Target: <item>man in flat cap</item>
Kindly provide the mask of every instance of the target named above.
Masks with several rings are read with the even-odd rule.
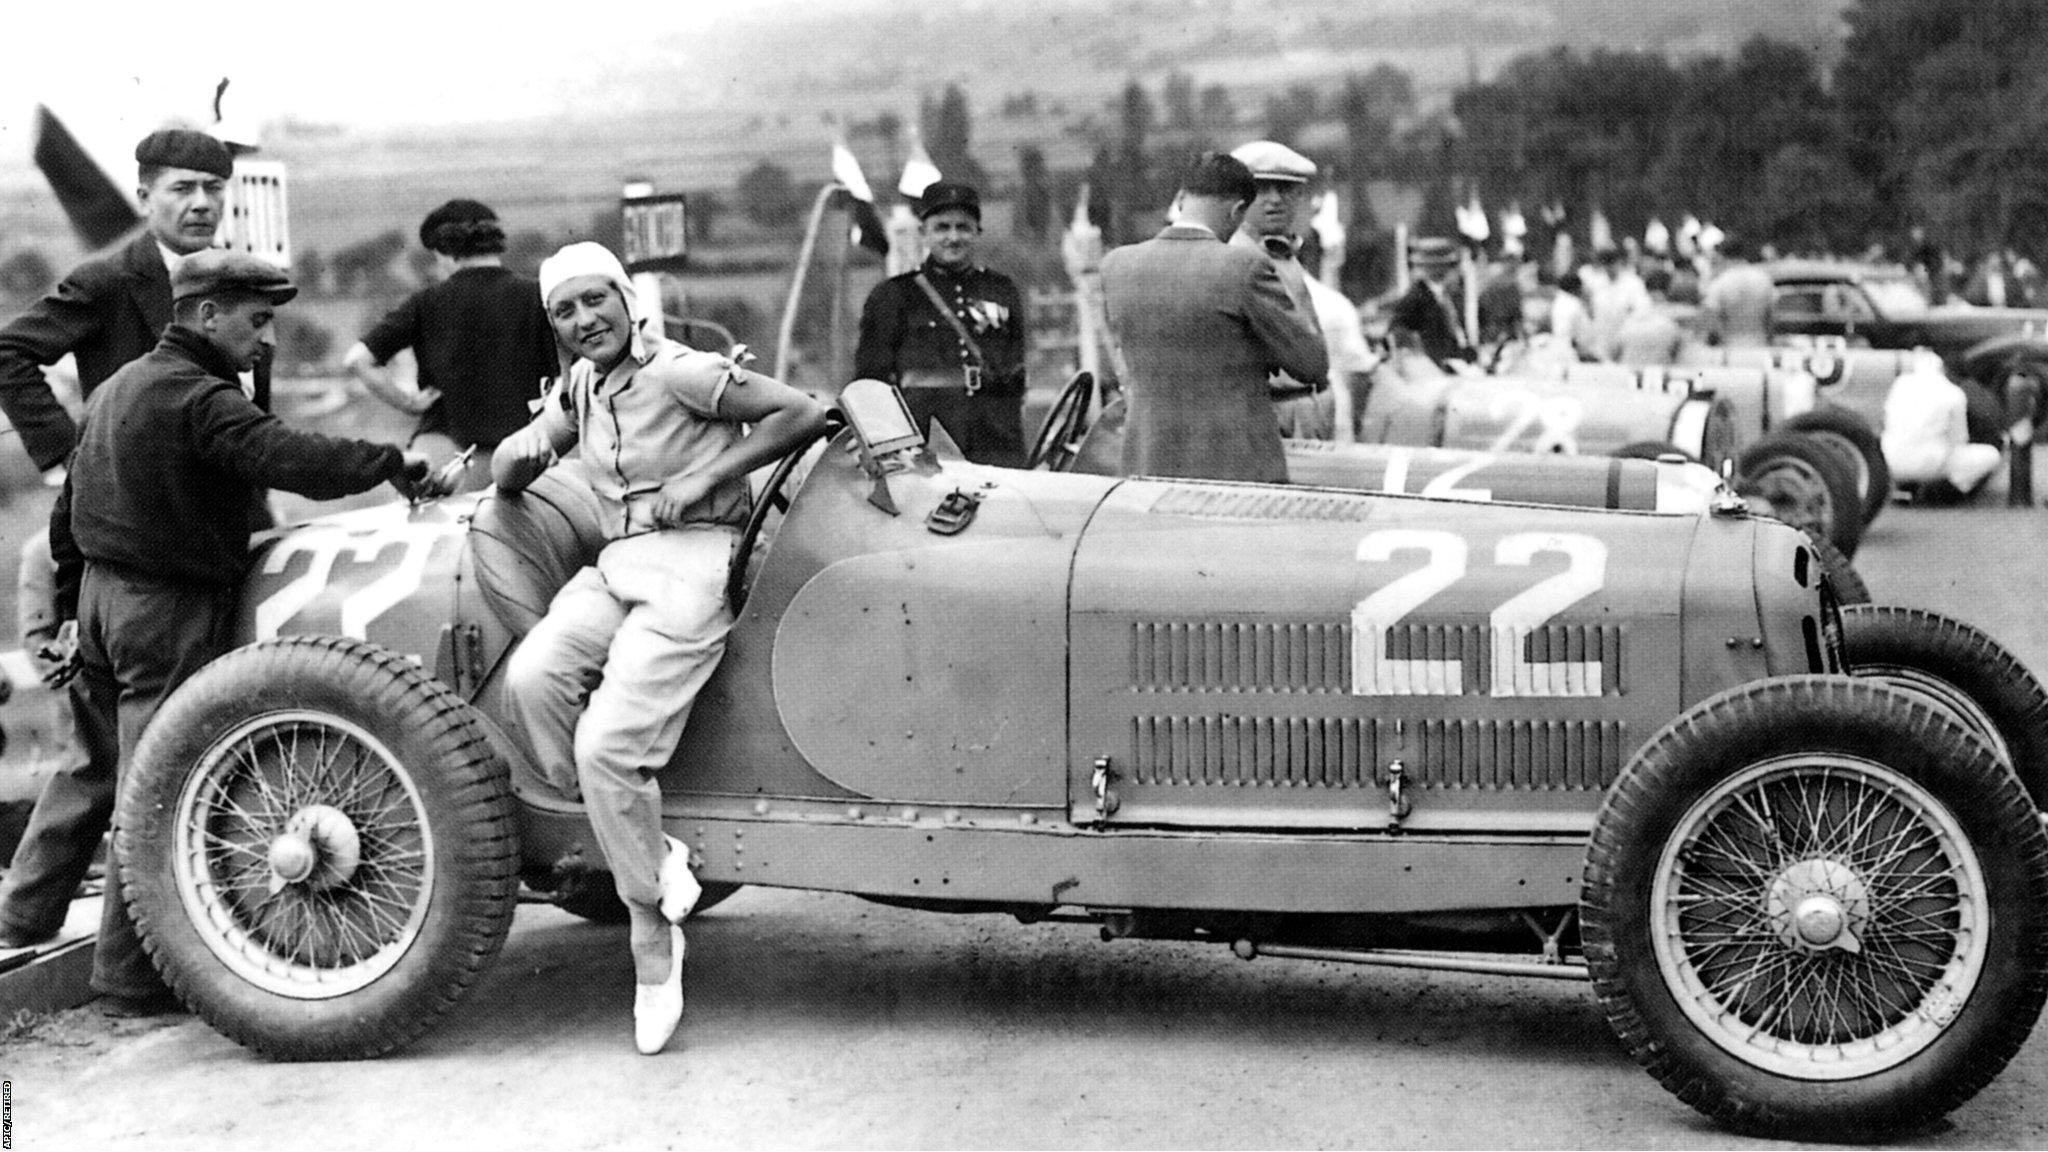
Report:
[[[67,354],[74,356],[80,388],[87,397],[119,368],[153,349],[172,317],[171,267],[185,255],[210,247],[222,215],[226,184],[234,169],[229,148],[206,133],[170,128],[145,136],[134,149],[145,229],[121,249],[80,263],[49,295],[0,330],[0,405],[19,434],[22,448],[54,484],[73,446],[77,427],[42,372]],[[72,758],[47,781],[0,890],[0,951],[45,942],[57,934],[111,815],[113,764],[85,765],[75,745]],[[38,531],[22,545],[21,644],[32,652],[54,638],[58,622],[49,610],[49,537]]]
[[[276,488],[323,500],[361,492],[387,481],[411,496],[430,483],[427,457],[397,447],[295,431],[246,397],[237,378],[275,344],[274,312],[297,293],[283,271],[252,255],[209,248],[181,260],[171,275],[172,321],[153,350],[104,381],[88,402],[63,489],[51,516],[52,549],[58,561],[58,610],[76,636],[78,673],[69,690],[79,736],[92,765],[115,765],[111,791],[157,705],[192,673],[232,645],[242,580],[250,564],[250,509],[264,490]],[[111,1015],[143,1015],[176,1007],[142,949],[123,904],[118,869],[110,866],[91,983]]]
[[[494,211],[478,201],[456,198],[429,212],[418,230],[422,245],[434,254],[439,282],[412,295],[384,318],[344,355],[344,366],[377,398],[420,419],[410,443],[441,465],[464,449],[477,448],[461,486],[465,490],[488,484],[490,455],[504,438],[525,425],[532,414],[527,402],[539,396],[541,380],[558,375],[554,336],[539,301],[538,284],[503,267],[505,234]],[[405,388],[386,365],[400,350],[412,348],[417,366],[415,386]]]
[[[1327,378],[1328,355],[1310,314],[1290,297],[1272,261],[1258,251],[1227,244],[1258,192],[1251,172],[1241,161],[1221,153],[1204,153],[1185,174],[1173,206],[1172,223],[1150,240],[1112,250],[1102,260],[1102,278],[1109,333],[1121,356],[1128,407],[1122,469],[1129,474],[1285,483],[1289,479],[1267,379],[1277,370],[1308,382]]]
[[[940,180],[925,188],[916,207],[927,257],[919,268],[879,283],[864,304],[855,356],[855,377],[883,380],[899,387],[917,424],[928,435],[932,421],[942,424],[969,460],[1001,466],[1022,466],[1022,403],[1026,381],[1025,344],[1026,321],[1021,296],[1013,279],[973,262],[974,248],[981,231],[981,205],[974,187]]]
[[[1442,237],[1423,237],[1411,244],[1408,259],[1416,277],[1408,290],[1394,305],[1390,319],[1390,330],[1418,341],[1423,351],[1440,366],[1448,366],[1453,360],[1471,363],[1476,353],[1466,332],[1451,285],[1460,260],[1455,243]]]
[[[1230,243],[1258,251],[1270,257],[1291,299],[1313,318],[1322,333],[1331,366],[1328,380],[1303,381],[1281,372],[1272,378],[1273,401],[1283,436],[1329,440],[1334,434],[1339,399],[1348,422],[1355,379],[1371,371],[1375,360],[1366,342],[1357,309],[1342,293],[1307,274],[1298,257],[1310,202],[1310,182],[1318,172],[1315,163],[1288,146],[1272,141],[1254,141],[1233,150],[1232,156],[1244,163],[1254,176],[1257,194]]]

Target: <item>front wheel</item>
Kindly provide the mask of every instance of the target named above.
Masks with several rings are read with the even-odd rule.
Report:
[[[419,1036],[462,997],[502,946],[516,906],[517,841],[508,771],[471,708],[404,658],[359,640],[293,636],[236,650],[202,669],[165,702],[136,750],[120,800],[117,848],[130,909],[146,947],[169,985],[209,1024],[246,1047],[283,1059],[355,1059],[388,1053]]]
[[[1588,964],[1607,1019],[1639,1062],[1684,1101],[1731,1128],[1778,1137],[1839,1140],[1912,1132],[1940,1118],[1990,1082],[2025,1041],[2048,991],[2048,841],[2018,780],[1981,740],[1914,693],[1840,676],[1803,676],[1756,682],[1705,700],[1654,735],[1609,790],[1590,842],[1581,912]]]

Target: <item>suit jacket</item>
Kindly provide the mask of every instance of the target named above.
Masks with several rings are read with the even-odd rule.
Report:
[[[1425,353],[1440,365],[1451,359],[1473,359],[1473,350],[1459,325],[1455,325],[1444,304],[1426,281],[1417,277],[1408,291],[1395,303],[1390,319],[1390,327],[1411,332],[1417,336]]]
[[[146,231],[118,250],[80,263],[52,292],[0,330],[0,407],[18,431],[24,448],[40,470],[63,464],[76,438],[75,424],[53,394],[41,370],[69,353],[75,355],[81,389],[86,396],[119,368],[151,351],[172,317],[169,275],[156,240]]]
[[[1268,385],[1268,374],[1278,370],[1305,381],[1327,378],[1327,351],[1311,314],[1293,304],[1270,259],[1258,252],[1228,245],[1203,228],[1175,224],[1143,243],[1115,249],[1102,260],[1102,280],[1110,335],[1122,354],[1130,414],[1122,467],[1129,474],[1285,483],[1287,471]]]

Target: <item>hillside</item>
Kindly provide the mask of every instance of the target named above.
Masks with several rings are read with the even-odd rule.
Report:
[[[1056,168],[1081,166],[1114,117],[1108,104],[1132,77],[1154,87],[1172,70],[1231,87],[1244,135],[1255,135],[1264,94],[1296,84],[1332,88],[1344,76],[1386,62],[1411,72],[1423,103],[1440,106],[1455,87],[1521,53],[1561,44],[1661,51],[1675,56],[1724,51],[1760,33],[1834,51],[1846,0],[1702,0],[1692,4],[1570,0],[1037,0],[1025,6],[1005,0],[836,0],[831,5],[789,4],[715,17],[706,33],[651,33],[634,40],[604,65],[515,81],[550,86],[561,112],[556,116],[485,124],[373,130],[282,121],[271,126],[266,151],[290,165],[294,246],[330,250],[391,226],[408,227],[429,206],[452,195],[490,199],[518,228],[577,229],[615,200],[622,180],[644,176],[666,189],[730,189],[735,177],[761,159],[775,160],[803,181],[825,178],[833,123],[852,124],[889,111],[914,124],[919,98],[958,82],[971,97],[976,155],[999,181],[1013,174],[1017,146],[1036,143]],[[38,182],[14,172],[0,186],[0,222],[8,247],[36,238],[68,260],[61,222]],[[878,190],[893,185],[895,160],[870,135],[853,140]],[[1029,93],[1036,111],[1006,118],[998,113],[1005,99]]]

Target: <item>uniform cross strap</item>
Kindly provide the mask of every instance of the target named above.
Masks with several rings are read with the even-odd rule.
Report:
[[[987,373],[987,360],[980,347],[956,313],[923,272],[919,270],[912,276],[915,282],[939,312],[951,325],[967,350],[971,360],[971,369],[967,374],[966,392],[971,396],[979,391],[981,381]]]

